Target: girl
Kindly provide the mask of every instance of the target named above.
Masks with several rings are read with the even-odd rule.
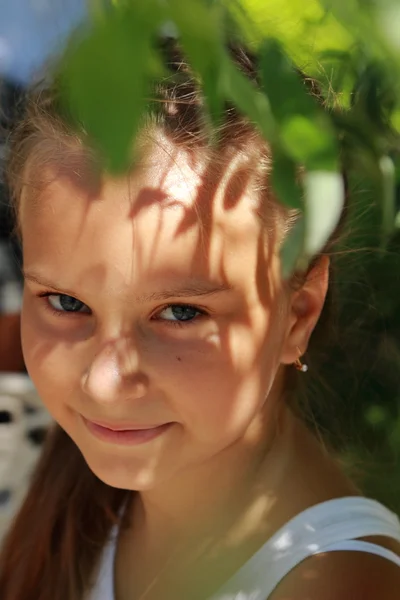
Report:
[[[102,171],[83,133],[70,130],[58,107],[57,86],[30,98],[26,118],[14,134],[10,162],[10,179],[23,248],[25,286],[22,316],[22,340],[27,367],[42,399],[55,420],[29,492],[4,544],[0,569],[1,600],[162,600],[166,599],[259,600],[395,600],[400,586],[400,525],[396,517],[377,502],[363,498],[299,418],[291,402],[293,378],[323,310],[329,283],[329,260],[326,252],[316,258],[307,272],[282,281],[278,249],[297,216],[280,206],[268,184],[272,160],[268,147],[250,124],[229,106],[216,148],[207,144],[199,93],[177,51],[169,48],[168,68],[180,72],[180,85],[162,82],[158,88],[159,106],[149,106],[138,144],[141,159],[127,176],[115,178]],[[236,60],[251,78],[255,67],[245,53],[236,49]]]

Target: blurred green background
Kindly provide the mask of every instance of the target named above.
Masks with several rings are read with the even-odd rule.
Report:
[[[345,155],[344,165],[352,169],[349,185],[351,198],[346,231],[333,259],[335,276],[334,287],[333,320],[329,338],[317,341],[313,355],[309,357],[310,369],[305,390],[311,416],[321,433],[332,447],[337,450],[339,458],[366,493],[379,499],[400,513],[400,230],[395,226],[386,244],[382,242],[381,227],[383,212],[377,180],[363,163],[362,150],[353,145]],[[381,32],[400,50],[400,15],[398,3],[389,1],[375,2],[300,0],[241,0],[256,25],[248,28],[249,36],[255,36],[257,32],[278,37],[299,68],[318,80],[326,97],[346,110],[355,105],[359,116],[364,112],[372,130],[376,127],[391,146],[391,156],[398,156],[398,70],[391,62],[386,72],[379,67],[383,56],[377,48]],[[394,198],[394,214],[400,213],[398,176]]]

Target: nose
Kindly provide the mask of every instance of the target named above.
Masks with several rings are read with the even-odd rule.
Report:
[[[128,340],[121,339],[105,344],[99,352],[95,355],[88,368],[83,375],[81,383],[83,391],[94,400],[100,403],[113,403],[129,399],[138,399],[144,397],[148,388],[148,377],[141,371],[137,349],[132,347]]]

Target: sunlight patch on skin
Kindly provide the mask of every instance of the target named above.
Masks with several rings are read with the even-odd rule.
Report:
[[[276,496],[272,495],[267,495],[259,496],[246,511],[239,520],[236,521],[226,537],[226,546],[235,547],[240,547],[246,539],[248,539],[256,533],[259,528],[265,514],[269,513],[276,502]]]
[[[221,338],[218,331],[208,333],[205,338],[205,341],[209,344],[215,348],[215,350],[221,351],[222,346],[221,342]]]
[[[154,189],[170,191],[162,207],[168,209],[178,204],[187,209],[194,208],[199,190],[204,182],[203,177],[207,166],[204,159],[198,160],[195,166],[189,152],[182,148],[178,148],[161,133],[157,133],[156,139],[150,141],[147,154],[137,168],[131,175],[132,180],[140,181],[141,174],[154,181]],[[164,169],[160,169],[161,164],[165,165]]]
[[[135,379],[134,390],[130,394],[136,398],[144,397],[148,390],[148,379],[140,371],[140,361],[136,347],[124,338],[120,338],[107,344],[98,352],[91,362],[87,371],[84,376],[82,384],[84,389],[88,390],[88,392],[104,402],[111,401],[115,394],[115,390],[123,386],[124,379],[135,373]]]
[[[154,478],[157,471],[158,465],[158,458],[156,453],[152,458],[150,458],[146,467],[141,469],[137,477],[137,481],[141,489],[145,490],[146,488],[150,488],[154,483]]]
[[[215,194],[214,211],[213,215],[216,220],[220,217],[225,218],[227,212],[241,210],[241,205],[244,201],[247,205],[249,216],[260,207],[260,198],[253,188],[252,185],[254,181],[254,165],[252,160],[240,153],[236,153],[221,167],[220,180]],[[230,185],[233,180],[235,184],[231,189]],[[238,224],[241,230],[243,224],[242,222]],[[231,198],[232,194],[235,198]]]
[[[259,440],[263,433],[263,426],[261,418],[260,420],[253,421],[252,426],[248,429],[246,433],[246,437],[248,444],[257,443],[258,443]]]
[[[196,202],[197,194],[203,182],[202,175],[205,169],[203,168],[202,172],[197,172],[192,169],[184,162],[179,167],[175,162],[162,183],[161,188],[168,188],[169,192],[169,196],[182,205],[183,208],[193,208]],[[164,206],[168,209],[171,205],[167,201]]]
[[[231,239],[236,233],[240,244],[245,229],[254,230],[254,234],[258,233],[256,227],[257,223],[254,219],[251,208],[254,202],[248,192],[249,183],[242,189],[240,195],[237,199],[234,206],[229,209],[225,207],[227,199],[229,204],[227,185],[236,172],[246,164],[241,155],[237,155],[224,167],[219,184],[215,192],[211,209],[210,255],[215,256],[214,264],[211,267],[210,273],[212,277],[219,277],[223,276],[226,266],[223,262],[224,251],[227,240],[227,234]],[[247,211],[246,223],[243,219],[243,203],[247,204]],[[229,227],[227,230],[227,217],[229,220]]]

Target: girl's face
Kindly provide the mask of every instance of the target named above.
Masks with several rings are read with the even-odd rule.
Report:
[[[95,197],[66,177],[54,178],[34,203],[22,198],[21,217],[26,281],[22,315],[22,339],[27,368],[48,411],[77,444],[92,471],[109,485],[130,489],[148,489],[178,472],[211,459],[229,446],[246,439],[250,431],[262,431],[272,401],[266,401],[280,365],[294,361],[298,355],[296,345],[304,347],[320,309],[308,311],[304,298],[296,309],[296,294],[289,295],[280,283],[277,239],[261,225],[245,165],[229,165],[218,179],[194,167],[183,150],[153,151],[152,162],[128,179],[106,180]]]

